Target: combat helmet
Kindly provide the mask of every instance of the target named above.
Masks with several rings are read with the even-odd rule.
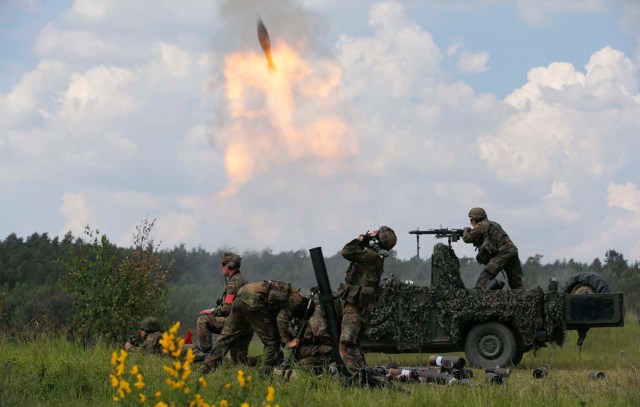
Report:
[[[161,327],[160,322],[157,318],[153,317],[146,317],[141,321],[140,325],[140,329],[144,330],[147,332],[151,333],[156,332],[161,330]]]
[[[484,209],[479,207],[475,207],[470,210],[468,216],[478,221],[482,220],[487,219],[487,215]]]
[[[381,226],[378,233],[378,238],[380,242],[380,246],[384,249],[388,251],[392,249],[397,243],[397,238],[394,230],[389,227],[385,226]]]
[[[231,270],[236,270],[240,268],[241,264],[241,256],[233,252],[224,252],[222,258],[222,262],[225,263],[226,261],[227,267]]]

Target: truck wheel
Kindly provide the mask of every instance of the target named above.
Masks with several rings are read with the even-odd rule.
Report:
[[[474,326],[469,332],[465,341],[465,352],[471,365],[476,367],[483,368],[495,366],[508,366],[520,362],[516,359],[517,347],[516,340],[511,330],[503,324],[495,322],[487,322]]]
[[[596,273],[590,272],[580,272],[570,278],[564,286],[564,292],[568,294],[583,294],[606,293],[611,292],[610,285],[608,281],[602,276]]]

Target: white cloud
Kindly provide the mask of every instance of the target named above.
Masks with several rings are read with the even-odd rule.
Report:
[[[116,55],[119,50],[117,46],[102,38],[90,30],[59,30],[53,23],[49,23],[39,34],[35,47],[38,53],[42,56],[50,56],[63,54],[72,55],[87,59],[105,55]]]
[[[60,212],[66,222],[58,234],[63,235],[70,231],[71,231],[74,236],[82,236],[87,225],[88,225],[95,219],[94,214],[86,197],[83,193],[75,192],[65,192],[62,197],[62,205],[60,209]]]
[[[189,52],[175,45],[167,43],[160,42],[152,45],[152,48],[158,56],[167,72],[175,76],[183,76],[188,70],[191,63]]]
[[[68,79],[68,69],[65,64],[59,61],[46,59],[39,62],[37,68],[22,75],[20,82],[13,86],[10,92],[4,95],[0,93],[0,126],[9,126],[20,125],[22,121],[29,119],[33,120],[35,116],[45,116],[56,102],[56,91]]]
[[[99,117],[104,120],[131,113],[136,108],[138,104],[133,96],[127,93],[127,87],[134,79],[133,73],[127,69],[116,67],[97,66],[82,74],[75,73],[71,75],[69,86],[62,96],[60,116],[69,121],[84,120],[93,120]]]
[[[638,122],[637,113],[640,104],[634,65],[619,51],[606,47],[592,56],[584,74],[578,72],[569,64],[554,63],[545,68],[533,68],[528,75],[528,83],[511,93],[505,101],[518,110],[503,120],[496,135],[479,138],[478,145],[481,157],[502,179],[512,182],[523,182],[533,179],[546,179],[559,172],[571,177],[598,176],[615,170],[627,160],[626,143],[614,143],[615,139],[623,141],[632,139]]]
[[[610,184],[607,188],[608,197],[607,200],[607,205],[611,207],[623,209],[640,215],[640,191],[635,183],[629,182],[623,185],[617,184]]]
[[[112,0],[75,0],[69,11],[69,15],[77,18],[86,19],[93,22],[103,20],[111,15],[112,8],[115,2]]]
[[[487,63],[489,58],[489,53],[485,52],[473,53],[466,50],[463,50],[460,55],[457,65],[458,71],[465,73],[478,73],[487,71],[488,69]]]
[[[551,216],[564,222],[569,223],[577,221],[579,218],[579,213],[572,209],[573,203],[573,197],[568,184],[561,181],[554,180],[551,186],[550,192],[546,196],[546,209]]]

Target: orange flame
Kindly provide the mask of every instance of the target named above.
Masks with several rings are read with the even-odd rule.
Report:
[[[357,153],[357,144],[354,137],[349,137],[350,127],[340,118],[335,96],[342,74],[337,66],[325,62],[312,66],[304,61],[296,51],[283,42],[278,42],[277,46],[271,48],[278,70],[265,69],[264,55],[253,52],[239,52],[225,58],[224,74],[226,85],[226,105],[229,117],[220,134],[225,156],[225,171],[230,185],[220,194],[226,196],[235,194],[239,188],[257,174],[266,172],[275,166],[296,161],[310,156],[323,161],[335,161]]]

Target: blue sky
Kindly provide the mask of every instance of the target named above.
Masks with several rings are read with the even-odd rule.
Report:
[[[87,224],[108,234],[117,244],[129,245],[134,227],[147,216],[156,219],[156,237],[166,248],[183,242],[189,247],[294,250],[323,246],[326,253],[338,251],[352,236],[385,223],[399,234],[398,255],[406,259],[415,253],[415,241],[407,232],[415,227],[466,226],[468,209],[480,205],[507,230],[520,249],[522,260],[539,253],[548,261],[567,257],[588,262],[614,248],[633,261],[640,259],[640,195],[636,149],[640,127],[640,95],[638,87],[640,3],[630,0],[410,1],[204,1],[9,1],[0,4],[0,213],[0,237],[14,232],[23,237],[35,232],[61,235],[70,230],[79,237]],[[261,16],[270,32],[276,71],[267,71],[256,36],[256,18]],[[459,255],[473,255],[471,248],[458,244]]]

